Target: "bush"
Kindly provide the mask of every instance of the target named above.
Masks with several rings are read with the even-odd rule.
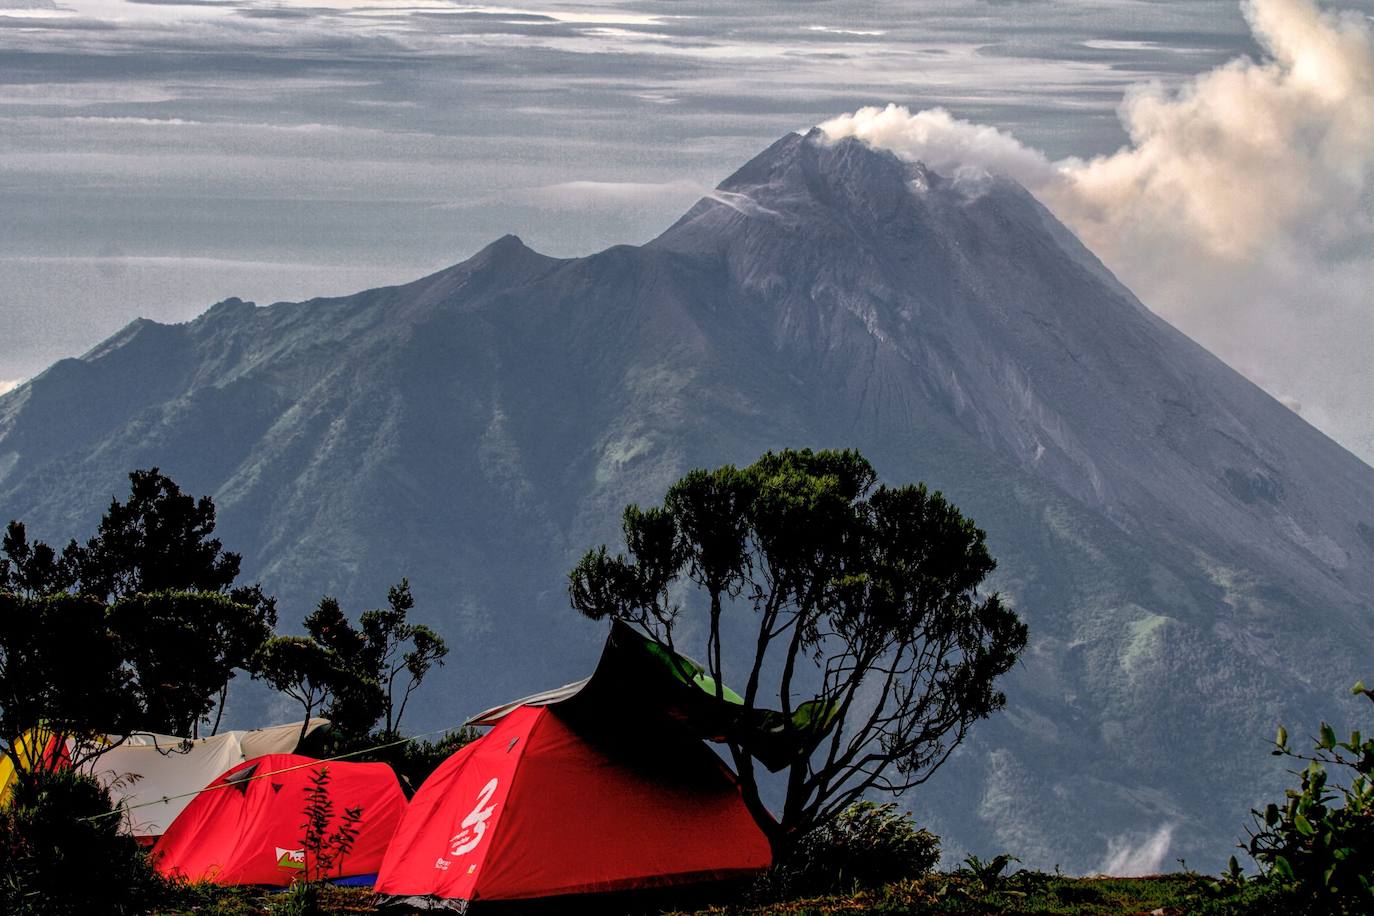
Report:
[[[1337,914],[1366,914],[1374,912],[1374,878],[1369,863],[1374,862],[1374,740],[1354,730],[1346,741],[1338,740],[1333,728],[1323,721],[1312,754],[1297,753],[1289,745],[1286,730],[1280,727],[1275,743],[1274,755],[1307,763],[1293,774],[1299,777],[1299,788],[1287,790],[1282,804],[1271,803],[1262,811],[1252,811],[1254,822],[1246,848],[1261,869],[1261,881],[1300,900],[1311,901],[1314,912]],[[1347,782],[1328,782],[1328,769],[1345,773]],[[1361,683],[1351,691],[1374,701],[1374,693]]]
[[[357,826],[362,818],[362,806],[346,807],[342,817],[335,823],[333,801],[329,793],[329,768],[323,765],[310,777],[311,785],[306,791],[305,822],[302,827],[306,833],[301,841],[305,854],[305,878],[307,882],[329,881],[336,866],[341,873],[344,861],[352,850],[357,834]]]
[[[865,801],[850,806],[831,822],[820,825],[802,838],[788,862],[776,864],[758,890],[770,897],[843,893],[864,888],[874,888],[928,874],[938,862],[940,853],[939,837],[915,826],[910,813],[899,810],[895,803],[877,804]]]
[[[398,735],[379,731],[371,733],[362,739],[352,738],[327,726],[312,732],[298,748],[297,753],[322,759],[329,759],[342,755],[350,755],[347,759],[353,762],[384,762],[394,770],[407,797],[411,797],[434,770],[457,750],[479,737],[478,730],[464,727],[442,733],[433,740],[417,739],[398,744]]]
[[[133,837],[121,833],[121,819],[116,813],[108,790],[90,777],[68,769],[24,775],[15,785],[11,802],[0,814],[0,913],[31,914],[144,913],[167,892],[167,887]]]

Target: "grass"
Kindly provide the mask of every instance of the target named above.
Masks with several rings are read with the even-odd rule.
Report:
[[[228,887],[207,883],[187,883],[177,886],[174,893],[175,903],[157,911],[154,916],[267,916],[335,916],[379,913],[377,896],[369,888],[343,888],[301,884],[284,891],[269,891],[258,888]]]
[[[1131,916],[1161,911],[1168,916],[1185,913],[1196,892],[1194,879],[1185,875],[1127,879],[1109,878],[1074,878],[1021,871],[991,884],[960,874],[939,874],[886,886],[877,890],[773,903],[717,906],[697,913],[701,916],[763,916],[768,913],[790,916],[822,916],[847,913],[902,914],[1004,914],[1010,916],[1025,914],[1059,914],[1066,916]]]
[[[606,899],[598,900],[598,914],[670,912],[677,916],[827,916],[831,914],[979,914],[1079,916],[1177,916],[1209,908],[1198,899],[1197,879],[1183,874],[1144,878],[1074,878],[1023,871],[988,883],[966,874],[936,874],[870,891],[767,903],[723,902],[693,910],[664,910],[662,900],[647,909],[644,901],[625,896],[617,905]],[[306,916],[318,914],[371,914],[380,912],[377,899],[369,890],[326,887],[312,893],[302,890],[274,893],[210,885],[183,885],[177,906],[159,911],[159,916]],[[572,911],[574,907],[558,907],[559,912]]]

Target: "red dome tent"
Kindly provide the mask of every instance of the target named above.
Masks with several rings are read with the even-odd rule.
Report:
[[[414,797],[383,861],[376,885],[378,893],[411,898],[437,898],[450,901],[510,900],[578,893],[619,891],[741,876],[766,868],[771,860],[768,842],[745,808],[731,773],[695,736],[648,721],[626,720],[620,729],[574,727],[558,706],[522,706],[504,711],[491,732],[455,753],[429,777]]]
[[[346,808],[362,808],[353,849],[324,877],[349,878],[374,875],[407,804],[392,768],[382,763],[319,762],[300,755],[272,754],[245,761],[217,778],[177,816],[152,850],[156,866],[164,874],[228,885],[247,884],[285,886],[316,867],[302,848],[307,798],[315,774],[322,768],[328,769],[327,789],[334,811],[325,835],[331,834],[342,822]]]

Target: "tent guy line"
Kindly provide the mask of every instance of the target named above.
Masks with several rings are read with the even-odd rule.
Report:
[[[162,797],[132,805],[117,807],[111,811],[82,818],[81,821],[90,822],[156,804],[163,804],[169,801],[197,796],[203,793],[224,788],[236,788],[248,782],[298,770],[317,766],[372,752],[402,745],[423,738],[453,731],[455,727],[450,726],[382,744],[368,747],[307,763],[259,774],[218,785],[211,785],[195,791]]]

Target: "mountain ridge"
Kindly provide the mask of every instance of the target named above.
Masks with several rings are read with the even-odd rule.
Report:
[[[941,175],[850,139],[831,143],[815,132],[781,137],[645,246],[618,246],[583,258],[551,259],[504,235],[467,260],[405,285],[262,308],[230,298],[182,326],[136,321],[79,360],[64,360],[0,401],[0,511],[51,541],[86,532],[131,468],[158,464],[189,490],[214,494],[226,546],[243,552],[245,572],[279,594],[290,619],[327,591],[354,609],[379,602],[387,584],[409,574],[422,612],[448,636],[456,654],[416,723],[428,726],[586,673],[601,634],[568,611],[563,577],[583,549],[615,540],[623,504],[654,501],[688,468],[748,462],[770,447],[859,447],[890,482],[926,479],[988,531],[1001,588],[1030,620],[1032,645],[1007,686],[1010,702],[912,803],[954,850],[1015,852],[1029,863],[1092,871],[1110,846],[1174,825],[1177,849],[1198,866],[1224,859],[1249,810],[1283,774],[1271,771],[1261,743],[1281,718],[1293,725],[1339,716],[1342,690],[1369,668],[1374,563],[1374,471],[1151,313],[1025,190],[1003,178]]]

